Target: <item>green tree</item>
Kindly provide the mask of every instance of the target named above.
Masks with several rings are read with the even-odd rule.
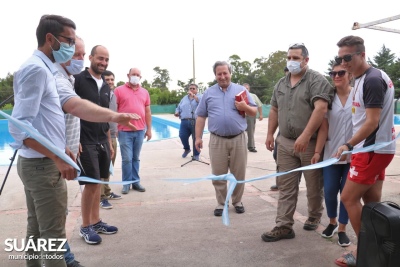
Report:
[[[5,78],[0,78],[0,103],[1,103],[11,96],[13,95],[13,74],[10,73],[9,72]],[[10,98],[7,102],[11,104],[13,107],[14,103],[14,99],[12,98]]]
[[[231,81],[238,84],[242,84],[246,82],[246,78],[250,75],[251,71],[251,63],[247,61],[241,61],[241,58],[237,55],[236,54],[229,57],[228,62],[231,66],[232,70],[232,74]]]
[[[152,83],[152,87],[159,88],[162,90],[168,90],[168,84],[171,79],[169,73],[170,72],[166,69],[162,69],[158,66],[153,69],[156,73],[156,74]]]

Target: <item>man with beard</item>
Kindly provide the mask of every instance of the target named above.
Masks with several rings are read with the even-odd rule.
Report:
[[[98,180],[109,177],[109,168],[112,155],[115,152],[112,150],[110,132],[108,123],[95,123],[84,120],[81,120],[81,130],[80,139],[82,150],[80,156],[81,174]],[[109,52],[104,46],[98,45],[92,49],[89,59],[91,63],[89,68],[87,68],[79,74],[75,76],[75,91],[82,99],[86,99],[104,108],[109,108],[110,96],[110,87],[103,79],[101,75],[107,69],[109,58]],[[99,244],[102,240],[98,233],[113,234],[117,232],[118,228],[107,224],[101,220],[99,215],[100,183],[79,182],[85,185],[82,195],[81,203],[82,223],[80,234],[88,244]]]

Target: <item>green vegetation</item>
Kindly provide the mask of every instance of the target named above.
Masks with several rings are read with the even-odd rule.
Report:
[[[269,103],[271,98],[274,86],[280,78],[284,76],[284,68],[286,65],[286,51],[276,51],[265,57],[256,58],[252,63],[248,61],[242,61],[238,55],[233,55],[227,60],[232,66],[232,82],[241,84],[245,83],[249,83],[253,93],[257,94],[263,103]],[[171,79],[168,70],[158,66],[153,69],[155,74],[151,82],[146,80],[142,81],[142,86],[149,91],[151,99],[152,105],[159,105],[178,104],[181,99],[186,93],[186,88],[194,80],[190,79],[186,82],[178,80],[177,85],[183,89],[175,90],[169,90],[168,86]],[[368,58],[369,64],[386,72],[394,83],[395,91],[395,98],[400,98],[400,58],[396,58],[395,54],[383,45],[381,49],[372,59]],[[0,78],[0,103],[13,94],[13,75],[9,73],[4,79]],[[216,80],[208,82],[206,86],[202,83],[198,84],[201,93],[208,87],[216,83]],[[332,59],[327,64],[326,78],[330,80],[328,73],[334,61],[332,55]],[[13,99],[10,99],[7,109],[13,106]],[[121,85],[125,83],[120,81],[117,85]],[[4,106],[0,109],[6,109]]]

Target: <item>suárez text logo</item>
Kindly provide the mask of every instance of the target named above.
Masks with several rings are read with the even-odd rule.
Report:
[[[34,239],[33,241],[33,236],[31,236],[27,239],[22,239],[19,245],[18,239],[14,239],[10,238],[6,239],[4,243],[5,245],[5,251],[10,252],[14,251],[21,252],[25,252],[31,250],[40,252],[44,251],[53,252],[62,251],[60,252],[65,252],[64,246],[67,240],[66,238],[52,238],[48,239],[38,238],[36,244]]]

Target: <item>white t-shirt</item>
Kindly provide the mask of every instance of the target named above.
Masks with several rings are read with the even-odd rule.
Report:
[[[353,99],[352,115],[353,129],[353,135],[358,132],[366,120],[366,108],[381,108],[382,110],[380,115],[379,124],[376,130],[364,140],[355,146],[355,148],[366,147],[378,143],[391,141],[395,139],[394,116],[394,108],[393,104],[394,94],[394,87],[392,82],[386,73],[381,70],[371,67],[362,75],[363,76],[356,78],[353,93],[351,96]],[[381,149],[375,151],[375,153],[384,154],[394,154],[396,146],[395,142],[392,142],[391,144]]]
[[[352,119],[351,120],[352,114],[351,112],[352,108],[352,95],[354,91],[354,88],[352,88],[346,102],[344,106],[342,104],[338,95],[335,93],[332,105],[332,109],[328,111],[325,117],[327,118],[329,125],[328,138],[325,144],[324,151],[324,159],[328,159],[334,157],[339,147],[347,142],[352,136],[353,132]],[[350,162],[351,157],[349,154],[346,161],[340,161],[336,164],[345,164]]]

